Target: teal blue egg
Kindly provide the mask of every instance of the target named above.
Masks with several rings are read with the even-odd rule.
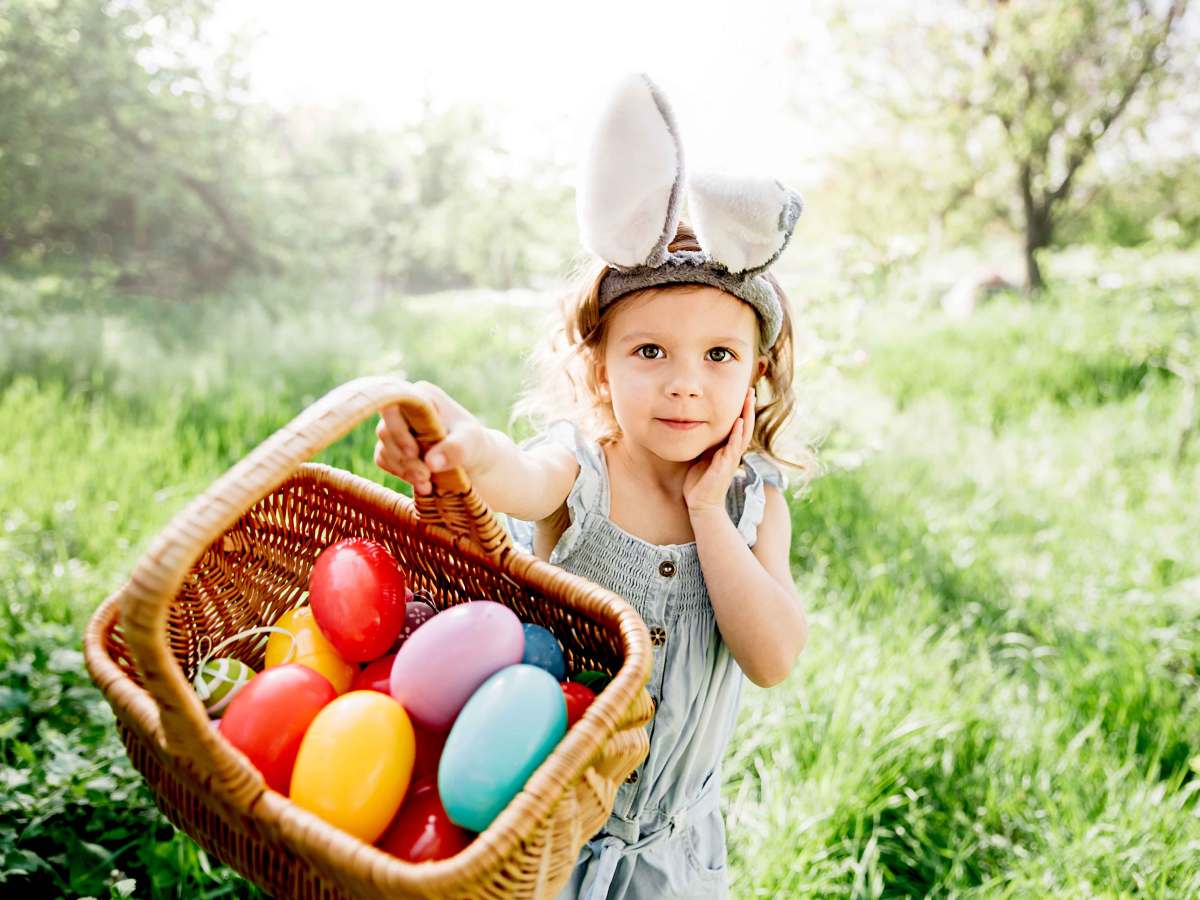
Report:
[[[522,625],[525,639],[523,663],[537,666],[546,670],[560,683],[565,677],[566,668],[563,652],[557,639],[547,628],[531,623],[526,623]]]
[[[483,832],[524,786],[530,776],[557,745],[567,730],[565,698],[559,684],[547,670],[527,664],[514,664],[498,671],[479,687],[460,712],[447,738],[439,766],[438,787],[446,813],[455,824],[476,832]]]

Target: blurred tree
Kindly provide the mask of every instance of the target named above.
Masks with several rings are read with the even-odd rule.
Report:
[[[128,277],[152,282],[166,290],[188,283],[219,284],[235,269],[271,269],[275,256],[249,224],[256,191],[245,150],[248,138],[238,37],[221,42],[204,31],[213,10],[212,0],[135,0],[98,4],[82,0],[14,0],[0,10],[0,141],[0,257],[21,250],[40,258],[49,255],[107,255],[119,261]]]
[[[1181,28],[1188,0],[1126,2],[1122,0],[1082,0],[1067,4],[994,0],[964,0],[953,5],[935,4],[881,17],[878,9],[838,4],[830,22],[842,45],[854,88],[871,102],[878,115],[870,125],[888,134],[887,147],[856,147],[854,153],[876,165],[875,177],[861,184],[861,190],[874,191],[889,177],[910,213],[927,215],[935,224],[962,210],[975,228],[999,217],[1023,233],[1026,290],[1034,293],[1044,285],[1037,254],[1052,242],[1080,179],[1080,171],[1093,159],[1098,144],[1120,120],[1130,128],[1145,128],[1172,90],[1195,90],[1195,68],[1171,66],[1178,56],[1193,60],[1197,42]]]
[[[392,131],[372,127],[347,109],[303,108],[277,118],[270,156],[278,160],[275,178],[294,195],[291,202],[300,213],[279,221],[295,251],[319,265],[325,275],[354,272],[378,299],[402,293],[445,289],[475,284],[503,289],[524,285],[558,267],[574,246],[573,209],[564,173],[544,160],[518,160],[503,150],[483,109],[470,101],[441,106],[426,96],[416,120]]]
[[[538,160],[517,161],[503,150],[484,109],[473,103],[439,104],[427,95],[421,115],[403,127],[387,131],[370,124],[353,104],[274,110],[249,95],[245,60],[251,45],[249,35],[224,33],[213,24],[217,0],[0,0],[0,259],[45,266],[65,258],[89,266],[102,259],[114,263],[123,286],[165,296],[192,296],[221,288],[242,273],[285,274],[296,281],[335,280],[349,293],[373,287],[378,295],[477,284],[510,288],[557,267],[574,245],[570,201],[563,172]]]

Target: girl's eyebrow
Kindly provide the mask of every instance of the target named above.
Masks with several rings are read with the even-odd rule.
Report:
[[[622,343],[645,339],[656,340],[662,340],[665,336],[658,333],[643,331],[629,333],[623,336],[620,340]],[[723,344],[738,345],[742,347],[748,346],[748,343],[742,339],[730,336],[719,336],[707,338],[706,342],[713,344]]]

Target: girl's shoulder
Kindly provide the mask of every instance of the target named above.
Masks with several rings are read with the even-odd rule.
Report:
[[[568,419],[557,419],[546,424],[543,430],[520,444],[522,451],[547,446],[557,446],[570,451],[578,462],[579,470],[565,502],[569,517],[569,525],[560,535],[549,561],[555,564],[569,553],[581,536],[584,520],[588,514],[608,509],[608,489],[604,471],[602,452],[598,445],[587,436],[578,424]],[[535,524],[503,514],[499,517],[517,544],[532,553],[536,534]]]
[[[744,455],[742,467],[734,478],[727,496],[727,509],[739,532],[749,546],[756,544],[758,527],[762,520],[766,504],[766,485],[770,484],[782,492],[787,489],[787,479],[780,467],[765,455],[755,451]]]
[[[742,477],[748,481],[761,480],[766,483],[772,484],[782,491],[787,489],[787,478],[780,466],[764,454],[757,451],[753,451],[743,455],[743,465],[744,473]]]

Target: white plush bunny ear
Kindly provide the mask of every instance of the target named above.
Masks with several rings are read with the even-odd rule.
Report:
[[[734,274],[756,275],[775,261],[786,246],[802,208],[801,197],[771,177],[741,177],[706,173],[693,175],[689,187],[690,218],[700,244],[708,256]]]
[[[666,259],[667,246],[675,234],[682,205],[684,170],[682,149],[674,116],[665,96],[646,75],[636,74],[622,79],[602,112],[580,172],[577,194],[577,216],[583,245],[610,265],[627,268],[659,265]]]

